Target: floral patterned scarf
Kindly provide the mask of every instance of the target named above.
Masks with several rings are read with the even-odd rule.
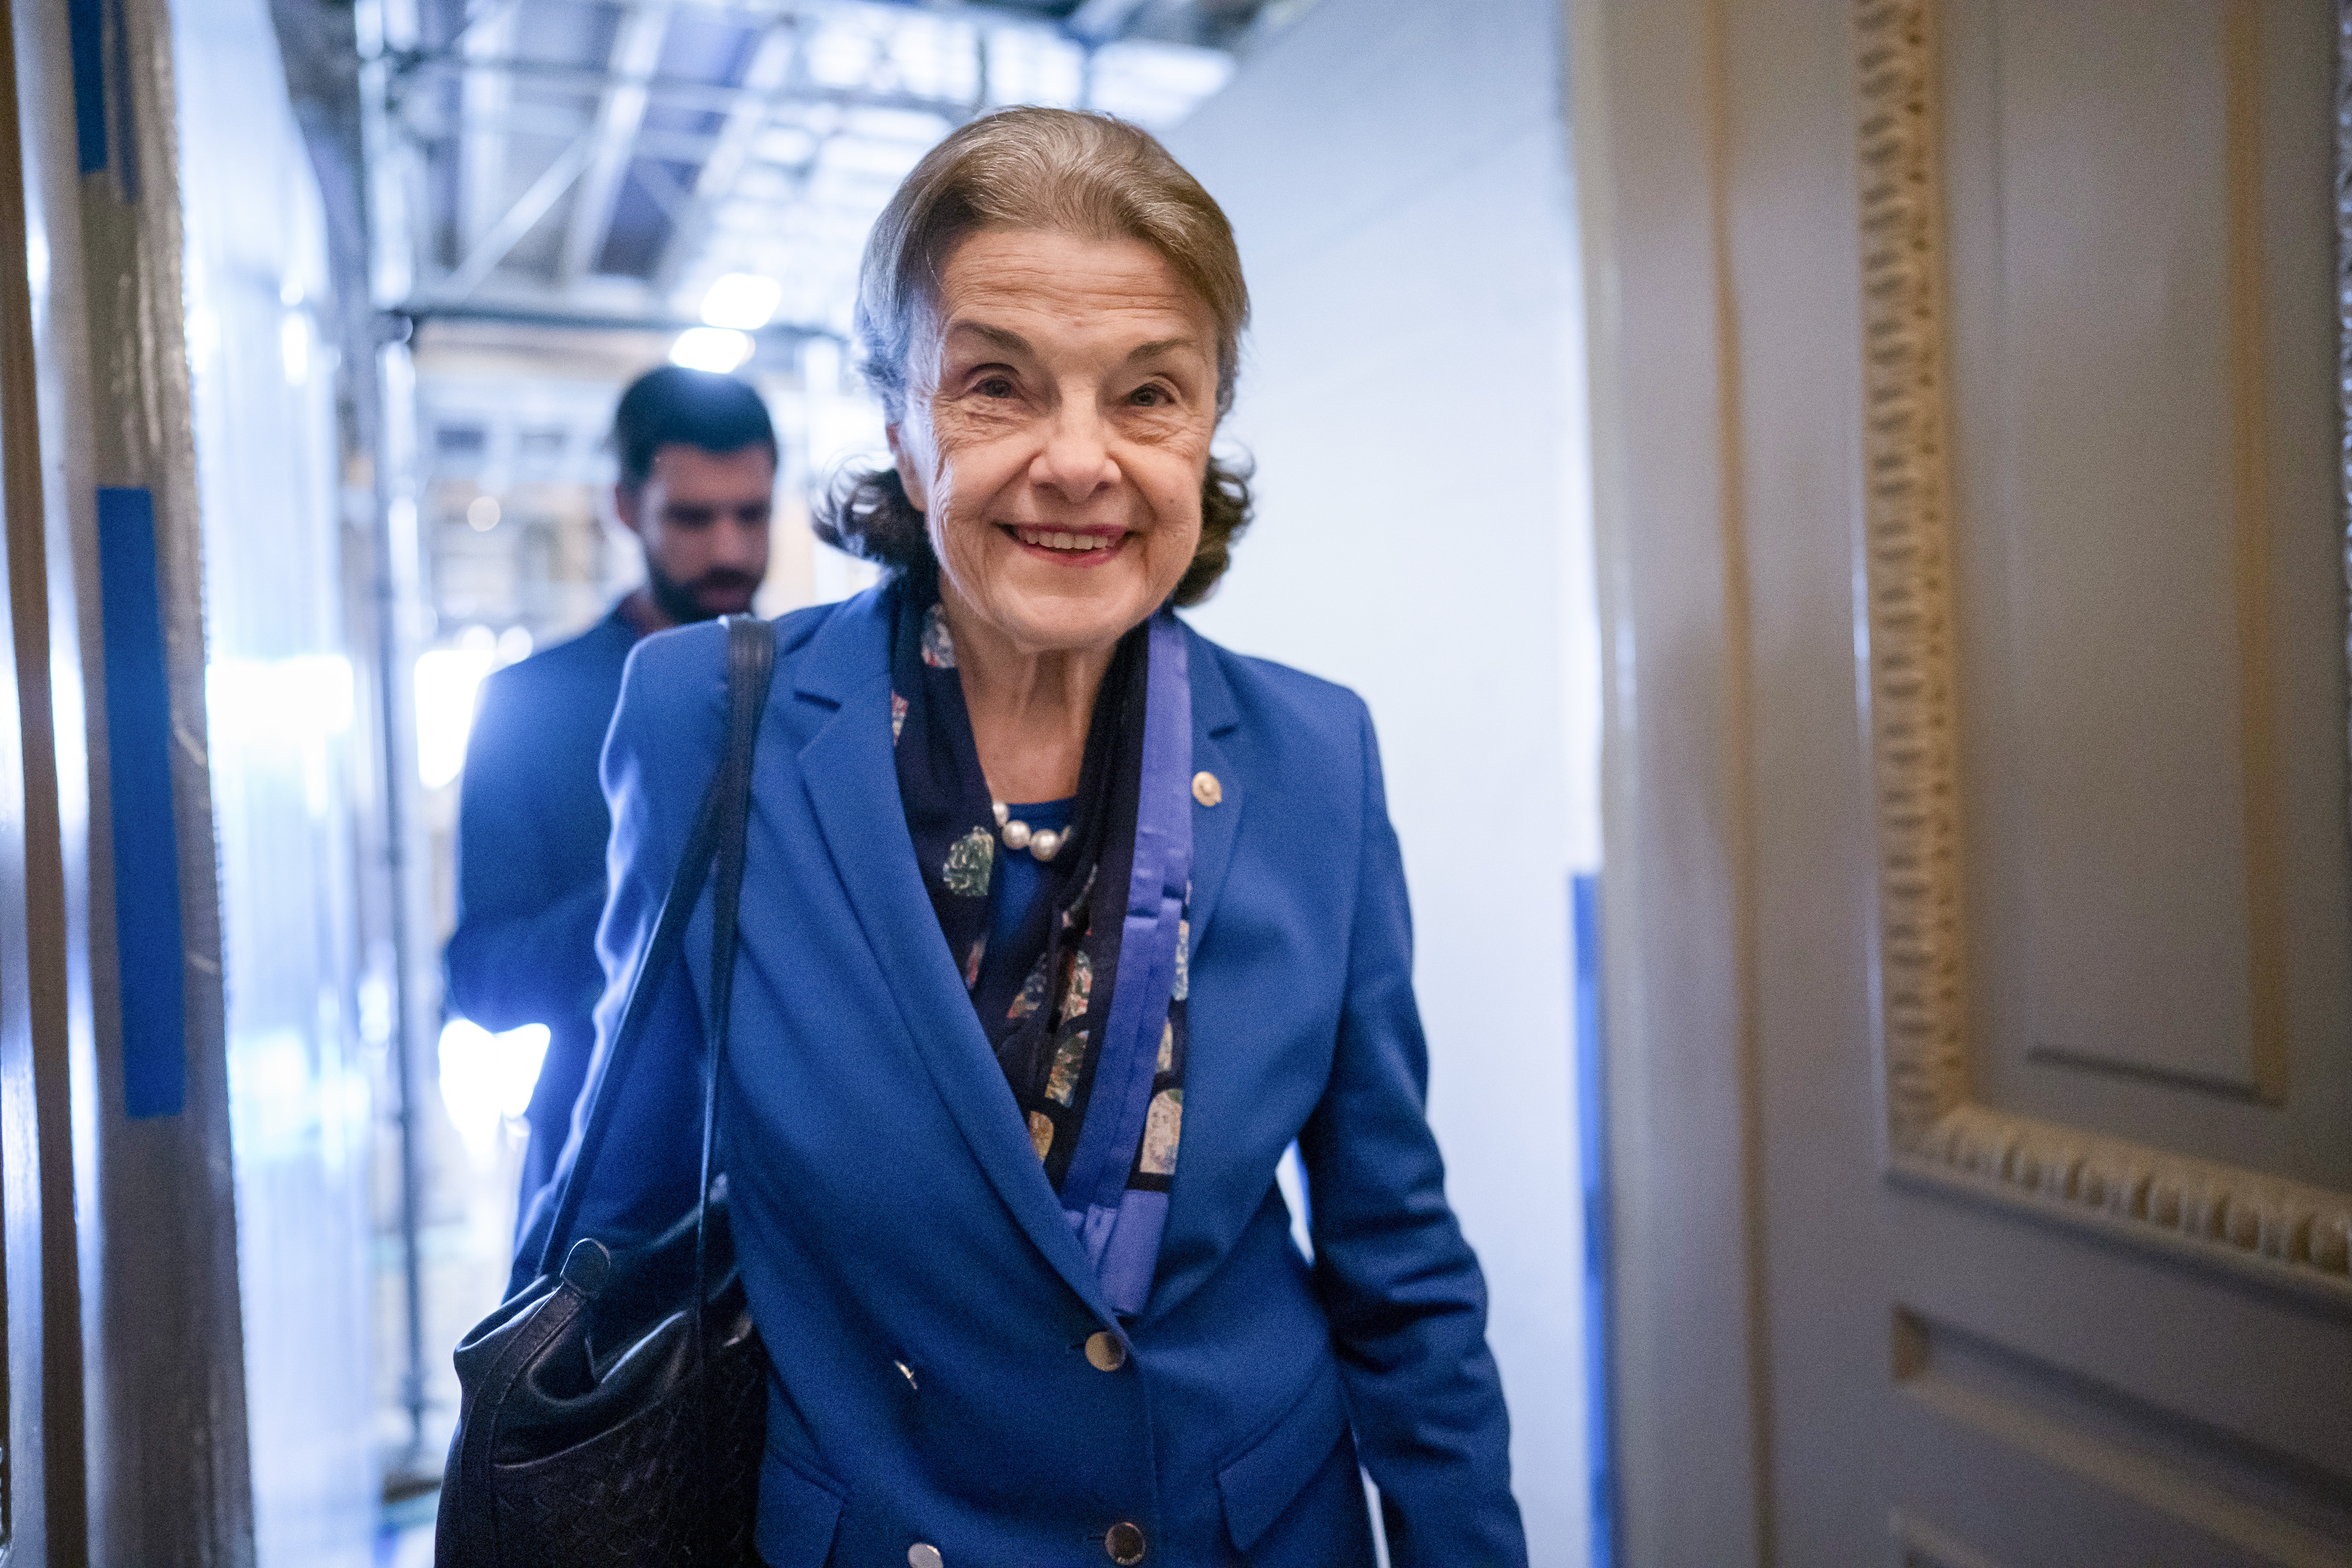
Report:
[[[1044,1166],[1121,1313],[1139,1312],[1148,1291],[1181,1131],[1189,921],[1179,921],[1170,995],[1150,1083],[1150,1100],[1116,1211],[1065,1190],[1092,1101],[1117,980],[1136,841],[1150,659],[1148,622],[1121,639],[1096,699],[1069,829],[1055,858],[1042,864],[1040,893],[1005,952],[989,950],[997,857],[1015,853],[1002,844],[966,710],[951,638],[931,574],[906,574],[898,584],[890,695],[897,773],[912,841],[935,913]]]

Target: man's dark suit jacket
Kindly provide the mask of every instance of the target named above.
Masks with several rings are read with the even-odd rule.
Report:
[[[595,1042],[593,1011],[604,983],[594,936],[605,901],[609,813],[599,781],[599,760],[635,633],[616,609],[588,632],[493,674],[486,683],[468,744],[461,791],[457,848],[457,924],[445,954],[452,1010],[495,1032],[535,1022],[548,1026],[551,1040],[528,1112],[530,1132],[522,1181],[523,1205],[554,1170]]]

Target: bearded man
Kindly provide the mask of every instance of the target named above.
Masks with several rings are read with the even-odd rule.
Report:
[[[522,1179],[523,1207],[555,1168],[594,1047],[593,1009],[604,984],[593,938],[605,901],[609,816],[598,773],[601,752],[632,647],[650,632],[748,610],[767,567],[778,447],[768,411],[753,388],[731,377],[668,365],[640,376],[617,405],[611,442],[619,461],[614,509],[644,550],[646,581],[586,633],[493,674],[486,683],[467,752],[457,840],[457,924],[445,954],[452,1009],[495,1032],[538,1022],[550,1028],[551,1043],[526,1116],[530,1129]]]

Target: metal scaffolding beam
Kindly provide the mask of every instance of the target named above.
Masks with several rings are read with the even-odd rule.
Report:
[[[582,131],[582,117],[575,111],[541,105],[510,104],[502,115],[478,123],[438,114],[428,121],[413,109],[403,118],[399,128],[409,140],[421,144],[462,143],[478,132],[494,132],[510,143],[519,137],[566,143]],[[634,147],[640,157],[698,165],[710,156],[719,141],[718,133],[672,131],[648,125],[638,131]],[[505,209],[499,205],[491,212],[492,221]]]
[[[519,80],[597,96],[615,86],[641,88],[655,100],[725,113],[745,99],[776,109],[791,103],[911,111],[936,115],[959,124],[983,107],[971,100],[898,90],[824,86],[811,83],[765,94],[748,86],[646,74],[625,79],[594,68],[514,58],[476,60],[433,52],[412,54],[402,58],[397,68],[404,79],[457,70],[503,71]]]
[[[565,309],[559,305],[477,298],[458,301],[428,297],[407,301],[385,313],[418,323],[433,321],[488,323],[562,331],[620,331],[673,334],[701,323],[671,315]],[[751,334],[761,342],[792,342],[817,339],[839,342],[840,335],[825,325],[776,321]]]
[[[637,132],[642,123],[670,18],[668,5],[640,5],[625,12],[616,35],[592,135],[592,151],[577,185],[557,268],[557,286],[566,289],[593,270],[609,230]]]
[[[398,142],[415,215],[399,227],[415,241],[416,266],[407,286],[384,292],[447,301],[483,288],[528,289],[562,309],[643,313],[667,310],[701,270],[762,264],[830,224],[835,208],[868,199],[866,171],[901,167],[898,150],[979,114],[992,99],[992,67],[1028,56],[992,57],[1012,30],[1056,26],[1062,51],[1141,28],[1160,31],[1171,0],[1043,0],[1038,10],[999,0],[923,5],[930,19],[899,26],[877,5],[845,5],[835,0],[465,0],[467,13],[451,36],[426,47],[414,32],[373,58],[370,72]],[[742,28],[728,45],[671,60],[665,46],[691,13]],[[632,237],[625,278],[601,273],[619,218]],[[1255,11],[1260,0],[1189,0],[1202,16]],[[634,178],[659,215],[622,206]],[[597,5],[618,25],[592,22],[580,5]],[[534,235],[526,267],[515,254]],[[840,191],[819,171],[839,171]]]
[[[728,110],[716,141],[696,176],[686,217],[675,225],[655,271],[656,289],[666,294],[677,287],[687,265],[709,237],[717,205],[730,195],[761,133],[770,122],[778,96],[790,78],[799,42],[796,21],[774,23],[761,37],[741,78],[742,95]]]
[[[436,293],[461,300],[480,284],[532,226],[560,200],[586,166],[596,147],[593,135],[583,133],[567,147],[489,230],[441,284]]]
[[[472,251],[494,226],[507,206],[508,140],[500,125],[510,101],[511,77],[501,71],[467,69],[459,90],[459,115],[463,132],[457,156],[458,192],[456,228],[459,255]],[[488,12],[467,26],[459,42],[463,58],[469,62],[505,57],[512,52],[518,5],[493,1]]]

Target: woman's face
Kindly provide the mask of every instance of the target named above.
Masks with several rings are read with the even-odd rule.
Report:
[[[1210,310],[1154,248],[1138,240],[1088,239],[1052,231],[983,230],[961,241],[946,262],[934,311],[915,333],[904,419],[887,433],[908,496],[926,515],[952,622],[987,628],[1024,653],[1104,648],[1153,613],[1183,576],[1200,539],[1202,487],[1216,418],[1216,325]]]

